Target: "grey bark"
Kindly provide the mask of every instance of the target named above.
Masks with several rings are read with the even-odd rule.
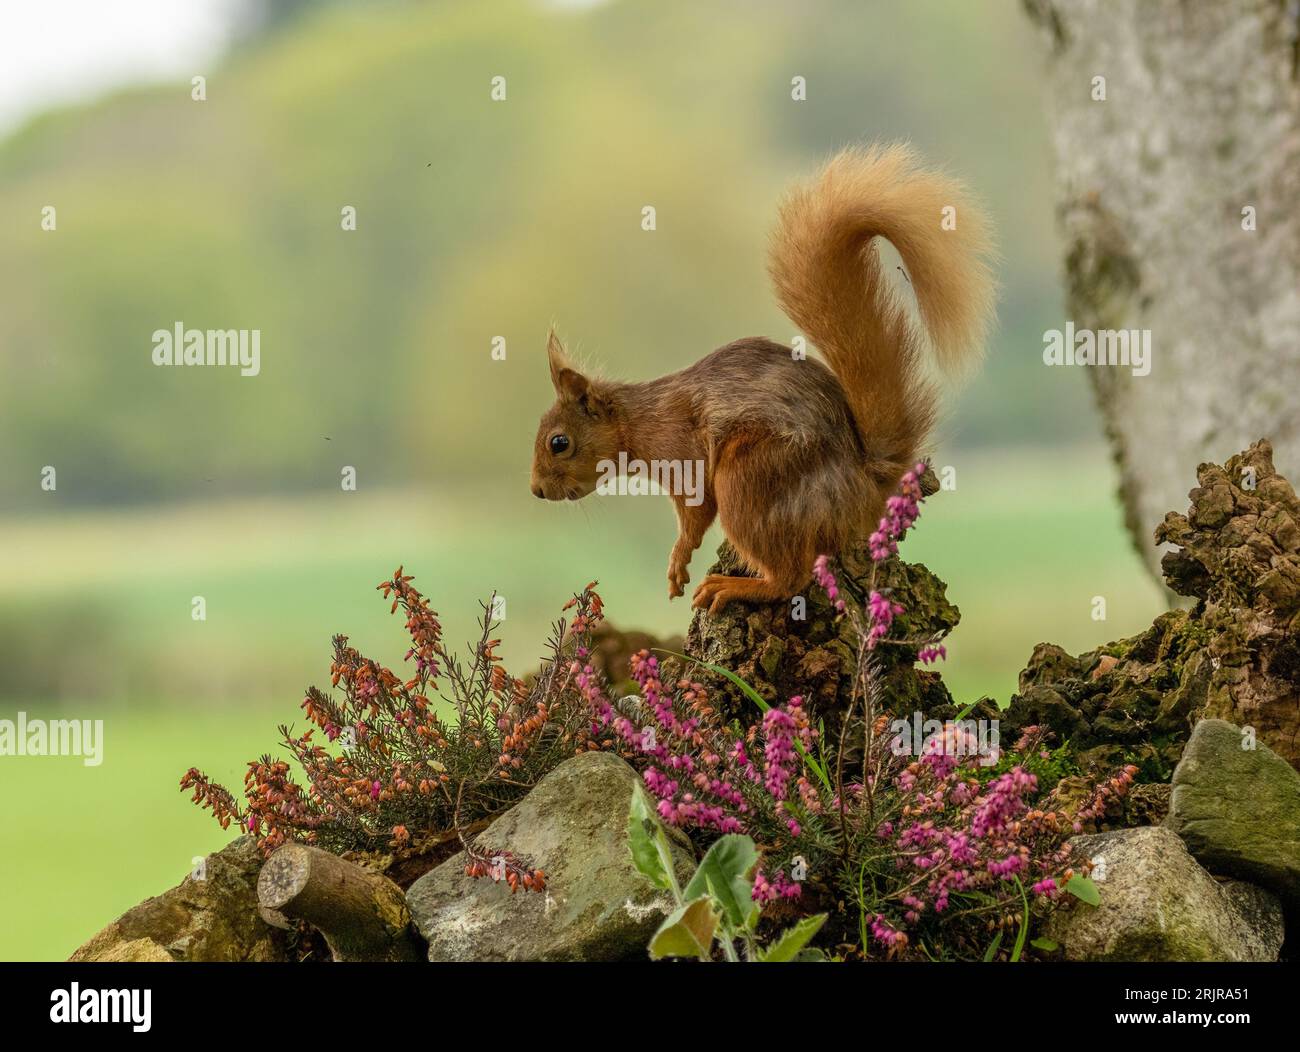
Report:
[[[1023,0],[1047,43],[1049,111],[1057,163],[1058,209],[1064,231],[1068,318],[1080,329],[1150,329],[1152,368],[1146,377],[1117,366],[1087,368],[1117,464],[1127,525],[1140,552],[1158,576],[1159,552],[1151,545],[1151,532],[1166,511],[1186,506],[1186,479],[1200,462],[1219,461],[1263,436],[1272,440],[1282,472],[1300,470],[1300,3],[1295,0]],[[1093,77],[1105,77],[1106,101],[1092,99]],[[1243,230],[1243,208],[1254,208],[1256,230]]]

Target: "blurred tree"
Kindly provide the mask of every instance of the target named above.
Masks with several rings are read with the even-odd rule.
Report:
[[[1127,524],[1140,551],[1154,569],[1160,554],[1150,546],[1151,531],[1167,510],[1184,508],[1186,479],[1199,462],[1218,461],[1262,436],[1273,440],[1281,470],[1300,471],[1300,214],[1300,4],[1293,0],[1220,0],[1214,3],[1154,0],[1023,0],[1049,47],[1049,98],[1058,168],[1058,206],[1066,237],[1065,262],[1069,315],[1079,329],[1151,331],[1150,375],[1119,367],[1088,369],[1119,468]]]
[[[312,10],[324,6],[327,0],[239,0],[233,11],[234,34],[237,39],[249,39],[274,34],[287,27]]]

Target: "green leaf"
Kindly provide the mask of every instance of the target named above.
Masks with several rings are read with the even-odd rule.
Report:
[[[1077,898],[1086,903],[1095,907],[1100,905],[1101,899],[1099,890],[1094,882],[1089,878],[1076,873],[1066,884],[1065,889]]]
[[[998,931],[992,942],[986,950],[982,960],[986,963],[993,961],[1001,944],[1003,936],[1003,931]]]
[[[796,963],[803,963],[826,962],[830,960],[820,948],[812,947],[805,947],[792,959]]]
[[[1045,937],[1039,937],[1031,940],[1030,946],[1046,952],[1054,952],[1060,948],[1059,943],[1052,939]]]
[[[1021,922],[1010,959],[1012,963],[1019,962],[1029,928],[1029,902],[1023,884],[1017,876],[1016,883],[1022,897],[1023,911]]]
[[[707,893],[715,899],[731,929],[738,931],[744,927],[751,912],[758,908],[751,898],[752,886],[750,874],[757,861],[757,852],[751,837],[728,833],[713,843],[701,861],[684,891],[684,898],[689,901]]]
[[[710,898],[706,896],[694,900],[679,908],[666,918],[651,940],[649,947],[650,958],[657,960],[666,957],[694,957],[707,958],[713,941],[720,915]]]
[[[754,688],[738,675],[722,666],[706,662],[701,662],[705,667],[716,674],[722,675],[734,684],[765,713],[769,711],[771,707]]]
[[[660,831],[652,805],[644,789],[638,782],[633,789],[628,822],[628,839],[635,868],[660,890],[671,890],[671,882],[662,862],[655,840]]]
[[[796,960],[809,942],[822,926],[827,918],[825,913],[803,919],[783,932],[779,938],[765,949],[761,950],[758,959],[767,962],[784,962]]]
[[[754,688],[743,679],[728,669],[684,654],[661,648],[654,648],[657,652],[667,654],[687,662],[701,666],[728,679],[733,683],[764,712],[768,711],[771,707]]]

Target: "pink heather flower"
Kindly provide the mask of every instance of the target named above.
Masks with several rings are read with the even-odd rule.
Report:
[[[897,545],[887,533],[887,519],[882,519],[880,523],[880,529],[872,533],[868,539],[870,554],[874,562],[880,562],[897,553]]]
[[[591,709],[596,726],[601,729],[608,726],[616,714],[611,703],[599,686],[598,680],[591,665],[582,665],[576,661],[571,664],[570,670],[574,675],[576,685],[580,693]]]
[[[919,482],[926,469],[924,462],[918,462],[911,471],[905,473],[900,481],[899,492],[887,499],[885,516],[881,518],[878,529],[870,535],[868,541],[871,555],[874,561],[882,561],[897,553],[897,544],[919,516],[919,504],[924,499]]]
[[[870,927],[871,935],[880,943],[891,950],[904,946],[907,942],[907,936],[902,932],[894,929],[887,923],[882,915],[878,914],[873,918]]]
[[[879,640],[887,635],[895,617],[903,613],[904,609],[901,605],[888,599],[879,592],[874,590],[869,594],[868,611],[871,624],[868,636],[868,648],[873,649]]]
[[[940,659],[946,659],[946,648],[942,645],[930,646],[921,648],[918,653],[918,660],[923,664],[928,664],[933,663]]]
[[[373,781],[370,790],[370,795],[373,800],[379,800],[381,789],[381,783],[378,781]]]
[[[1059,890],[1055,878],[1047,877],[1033,884],[1031,890],[1034,894],[1051,898],[1055,897]]]
[[[802,888],[800,883],[784,879],[783,873],[778,872],[775,879],[778,894],[783,898],[791,900],[801,897],[802,892]]]
[[[987,864],[988,871],[995,876],[1005,879],[1015,875],[1025,867],[1025,861],[1018,853],[1001,860],[990,860]]]
[[[764,784],[774,800],[781,801],[786,799],[787,787],[793,772],[793,763],[795,759],[794,736],[797,726],[791,715],[783,708],[770,708],[763,716],[763,729],[766,740]]]
[[[1037,785],[1037,777],[1018,766],[992,780],[986,787],[984,797],[977,807],[971,821],[971,833],[977,837],[983,838],[1002,833],[1009,822],[1024,810],[1023,794],[1035,792]]]
[[[815,561],[813,571],[814,580],[825,592],[828,598],[833,604],[838,613],[845,612],[845,602],[839,598],[838,582],[829,567],[829,558],[825,555],[819,555]]]
[[[817,788],[813,786],[806,776],[800,775],[796,782],[796,786],[801,804],[809,813],[818,814],[822,812],[822,802]],[[832,805],[838,810],[838,802]]]
[[[799,898],[802,893],[801,884],[786,879],[783,870],[778,871],[771,879],[767,878],[760,868],[755,873],[751,899],[760,903],[773,901],[779,898],[790,900]]]
[[[977,737],[968,729],[950,721],[945,723],[941,731],[925,740],[920,761],[932,769],[939,780],[945,779],[964,759],[977,755],[979,751],[979,743]]]
[[[650,727],[639,727],[617,713],[590,667],[574,665],[575,684],[591,708],[594,730],[611,726],[626,746],[651,760],[641,775],[648,790],[657,798],[656,811],[665,822],[674,826],[714,830],[721,833],[745,833],[744,818],[751,808],[739,786],[765,780],[748,757],[745,740],[732,737],[730,731],[703,723],[694,703],[704,692],[699,684],[684,685],[682,690],[665,688],[659,678],[659,660],[642,651],[631,658],[631,670],[654,720]],[[794,768],[793,741],[808,734],[795,698],[775,718],[778,725],[788,720],[789,727],[779,726],[770,735],[766,770],[774,786],[788,782],[790,774],[782,774],[786,767]]]

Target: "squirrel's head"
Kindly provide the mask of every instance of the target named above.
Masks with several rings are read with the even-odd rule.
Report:
[[[547,351],[551,378],[557,400],[542,416],[536,436],[530,484],[533,495],[549,500],[577,500],[593,492],[598,484],[601,461],[614,462],[618,458],[619,430],[615,417],[615,406],[606,385],[579,372],[569,360],[559,339],[552,330],[548,338]]]

